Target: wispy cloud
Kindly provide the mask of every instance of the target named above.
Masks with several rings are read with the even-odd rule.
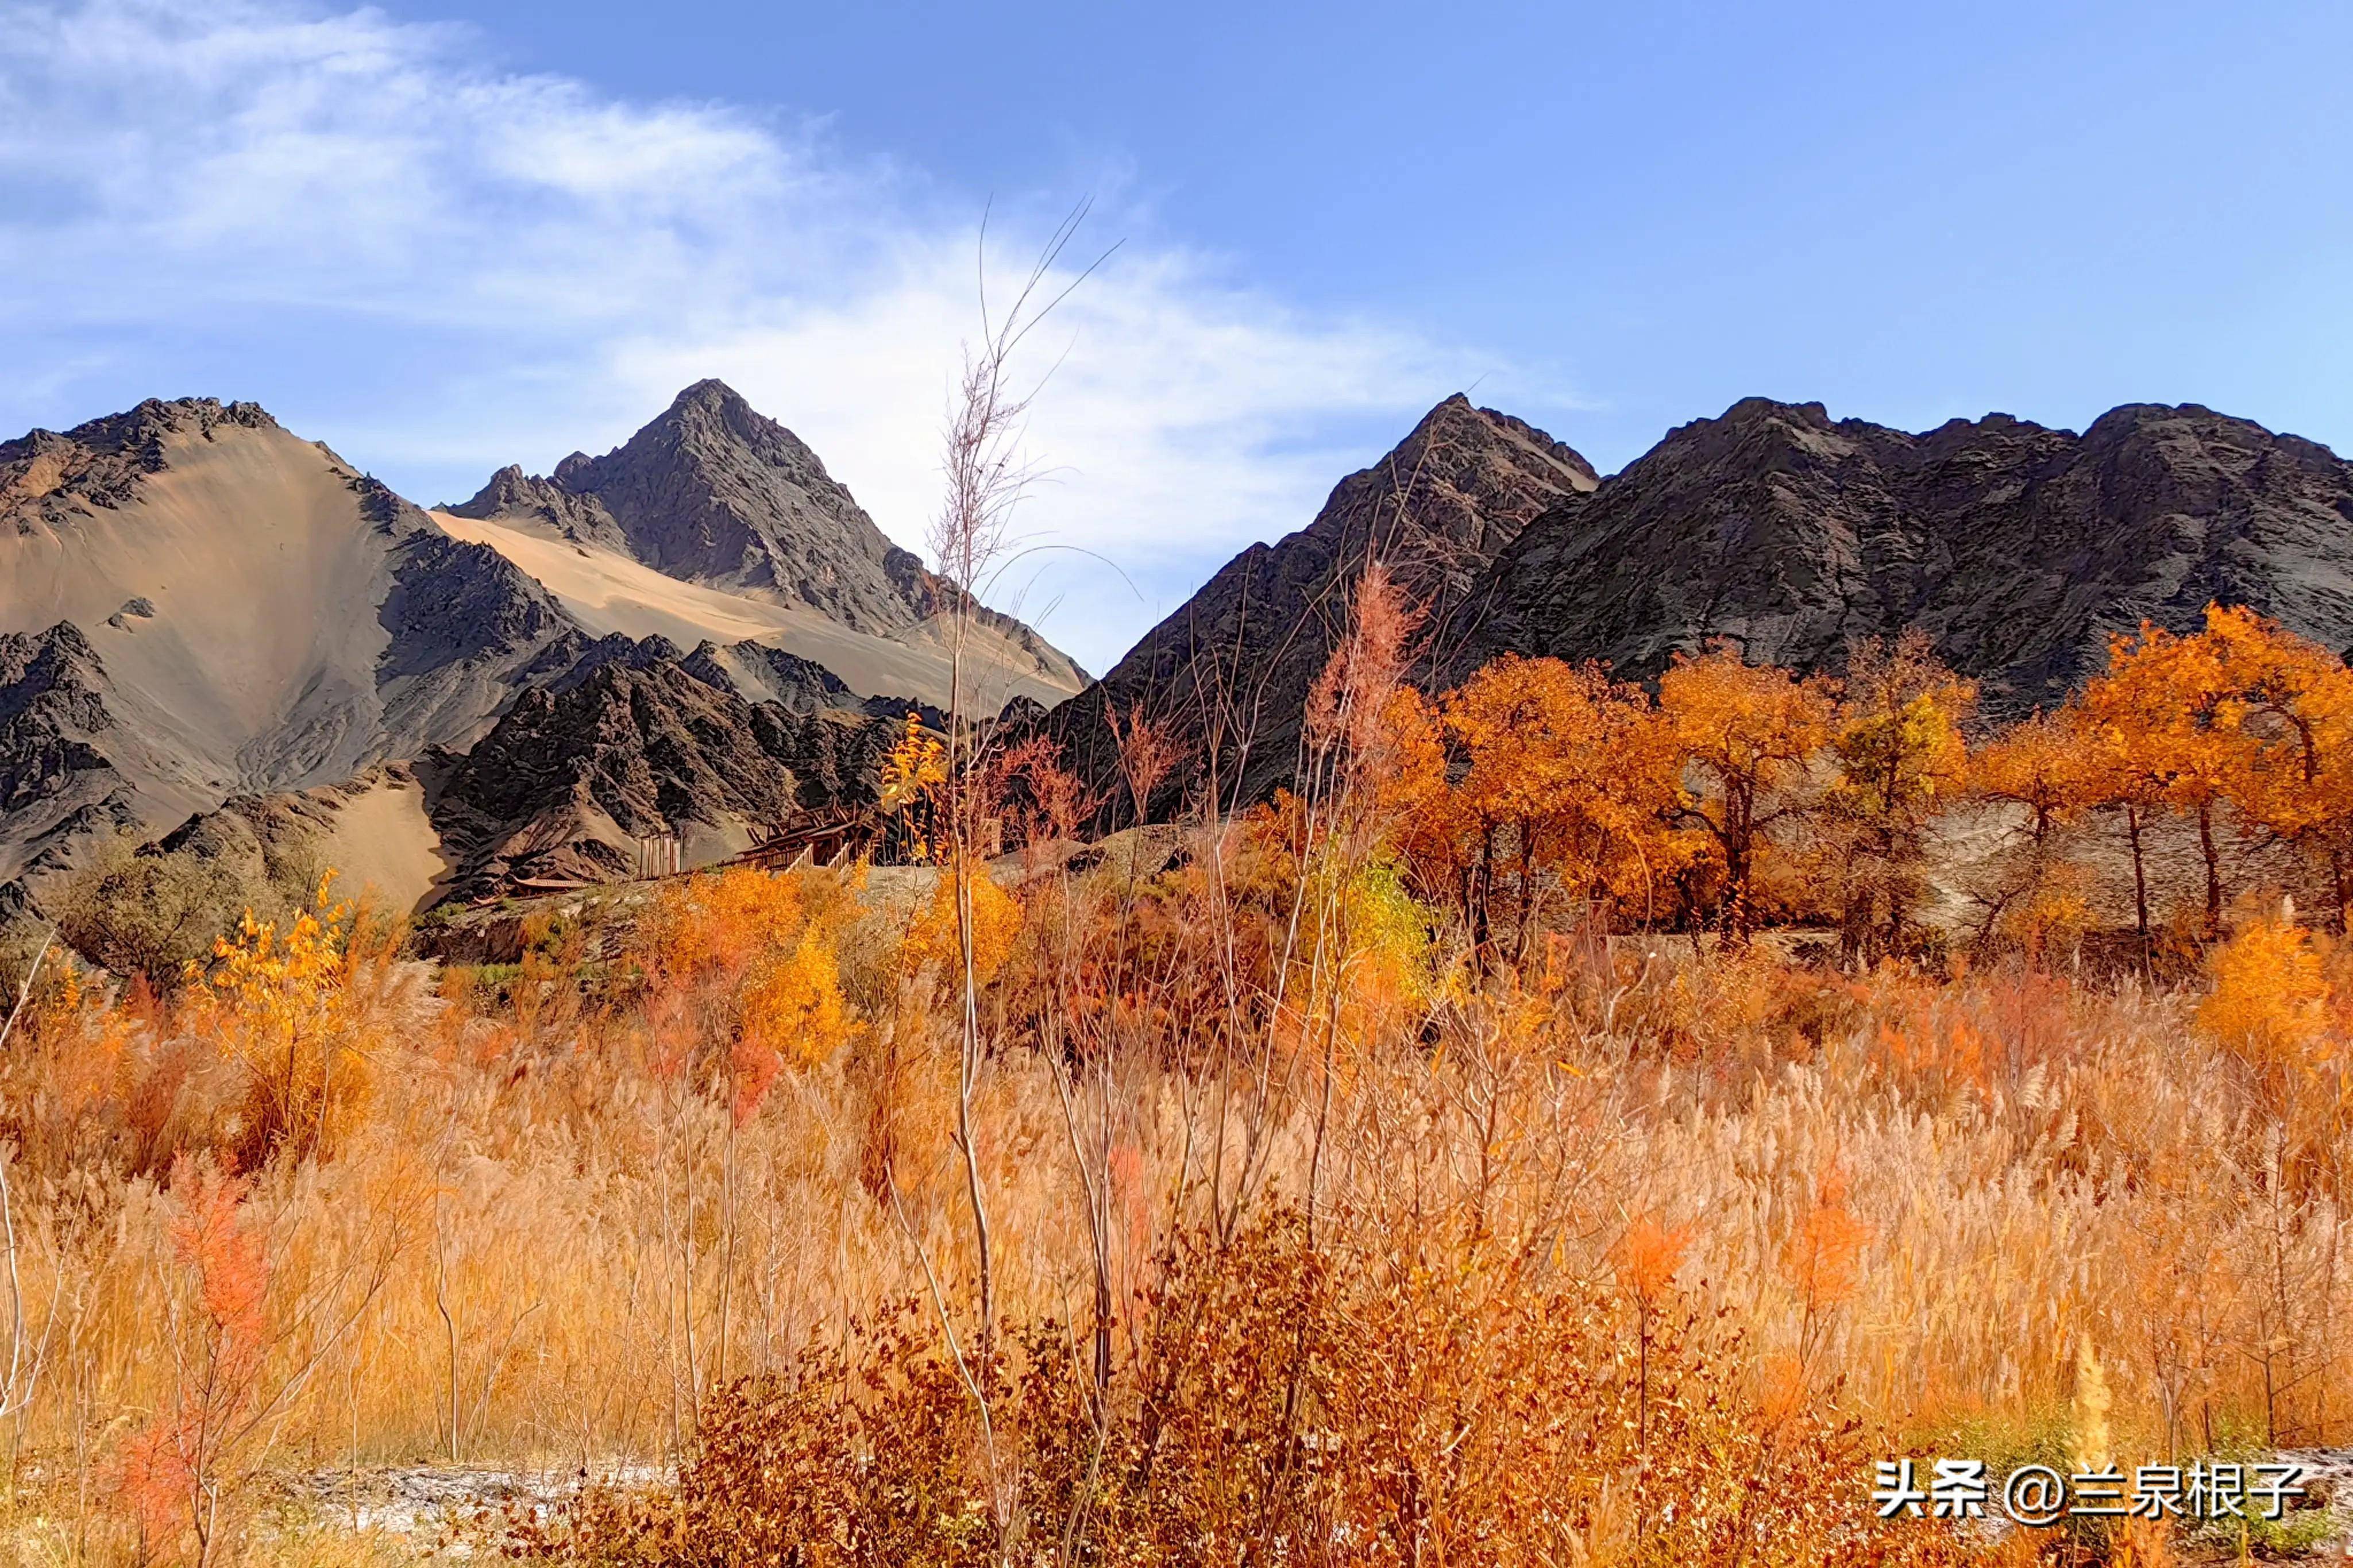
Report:
[[[0,395],[0,423],[61,422],[107,410],[73,400],[195,390],[185,377],[219,377],[221,393],[274,398],[282,416],[430,503],[511,460],[545,468],[570,448],[610,446],[694,378],[719,374],[807,437],[892,535],[919,546],[936,486],[935,448],[960,343],[974,330],[978,200],[830,143],[818,127],[724,104],[627,102],[561,78],[487,70],[465,30],[248,0],[189,6],[158,0],[101,0],[67,7],[0,4],[0,344],[14,370]],[[1126,569],[1142,597],[1077,557],[1050,567],[1028,607],[1059,597],[1045,629],[1097,668],[1240,544],[1303,525],[1342,469],[1493,362],[1388,323],[1311,319],[1237,280],[1215,259],[1147,235],[1079,290],[1039,340],[1030,449],[1050,473],[1025,518],[1033,536],[1095,550]],[[1007,268],[1017,268],[1044,204],[1017,200],[998,222]],[[1106,241],[1124,226],[1114,191],[1090,231]]]

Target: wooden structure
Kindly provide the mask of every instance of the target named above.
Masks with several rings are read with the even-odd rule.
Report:
[[[636,839],[637,854],[636,875],[638,879],[648,879],[681,874],[683,868],[681,839],[674,833],[652,836],[640,836]]]
[[[881,834],[884,819],[876,809],[836,805],[803,813],[774,826],[763,839],[727,863],[778,871],[804,864],[825,867],[844,863],[871,850]]]

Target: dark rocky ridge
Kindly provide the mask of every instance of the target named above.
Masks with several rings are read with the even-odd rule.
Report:
[[[126,751],[134,761],[142,755],[137,741],[121,731],[111,701],[111,683],[96,650],[72,623],[60,623],[39,634],[0,633],[0,813],[10,831],[0,846],[0,914],[13,913],[27,902],[26,879],[67,866],[84,837],[134,826],[138,819],[134,788],[112,753]]]
[[[742,640],[723,647],[707,639],[681,662],[685,670],[708,683],[730,689],[752,702],[772,701],[798,715],[833,710],[901,721],[911,712],[933,729],[944,731],[947,721],[943,710],[915,699],[887,693],[860,698],[826,667],[770,644]],[[1011,702],[1035,714],[1045,710],[1033,701],[1017,696]]]
[[[1157,808],[1168,811],[1205,781],[1203,760],[1213,743],[1224,753],[1219,791],[1224,805],[1261,799],[1293,776],[1305,698],[1345,627],[1355,584],[1372,553],[1387,561],[1433,627],[1443,624],[1488,563],[1533,518],[1594,488],[1598,477],[1583,457],[1527,424],[1455,395],[1440,404],[1382,461],[1341,480],[1313,523],[1274,544],[1254,544],[1229,562],[1187,605],[1158,625],[1101,681],[1052,711],[1042,724],[1064,742],[1071,763],[1099,794],[1116,793],[1116,745],[1105,708],[1156,717],[1172,726],[1187,761],[1158,791]],[[1124,803],[1107,816],[1124,820]]]
[[[838,676],[817,662],[768,645],[747,640],[723,647],[706,640],[687,658],[683,668],[708,684],[732,689],[750,700],[772,700],[796,713],[810,713],[828,709],[855,710],[860,707],[860,700]]]
[[[634,554],[632,542],[596,494],[576,494],[551,479],[526,474],[518,464],[499,470],[470,500],[442,509],[454,514],[475,519],[533,519],[574,542]]]
[[[1502,552],[1447,631],[1459,645],[1440,663],[1450,678],[1504,650],[1608,660],[1627,676],[1653,677],[1674,653],[1727,636],[1757,659],[1811,668],[1838,667],[1852,639],[1921,626],[1957,669],[1981,679],[1991,711],[2013,714],[2054,700],[2103,665],[2106,636],[2148,620],[2177,630],[2193,627],[2208,602],[2244,604],[2336,648],[2353,644],[2353,467],[2320,445],[2194,405],[2122,405],[2078,435],[1995,414],[1914,436],[1857,419],[1831,420],[1822,406],[1750,399],[1679,429],[1594,492],[1555,506]]]
[[[58,796],[79,775],[107,773],[112,769],[97,742],[115,723],[105,699],[106,676],[96,651],[72,623],[61,623],[40,634],[0,634],[0,812],[12,812]]]
[[[709,859],[746,842],[752,826],[778,823],[806,806],[874,801],[895,726],[832,709],[796,713],[773,701],[749,702],[728,685],[698,679],[667,646],[606,658],[575,685],[527,690],[469,753],[441,759],[431,811],[446,848],[460,864],[450,890],[461,896],[497,890],[519,878],[554,877],[599,881],[633,873],[633,838],[670,833],[689,840],[689,860]]]
[[[377,617],[390,637],[378,663],[378,679],[384,684],[427,674],[451,665],[509,655],[521,648],[541,646],[577,628],[547,591],[490,547],[456,540],[437,531],[417,531],[404,541],[394,555],[391,586]]]

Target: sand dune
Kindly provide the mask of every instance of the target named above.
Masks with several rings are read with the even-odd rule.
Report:
[[[887,695],[944,704],[949,681],[949,654],[935,627],[916,628],[901,640],[852,630],[819,614],[675,579],[617,552],[578,543],[547,530],[495,520],[475,520],[436,511],[433,519],[456,538],[490,545],[542,584],[589,631],[600,635],[617,632],[636,638],[659,634],[687,650],[707,638],[723,645],[749,639],[768,643],[826,666],[860,696]],[[976,628],[966,673],[968,697],[991,711],[1018,694],[1051,706],[1078,689],[1042,679],[1030,658],[995,632]]]

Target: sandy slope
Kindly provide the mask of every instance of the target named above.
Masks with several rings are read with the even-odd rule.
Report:
[[[642,637],[659,634],[687,650],[707,638],[723,645],[744,640],[764,641],[824,665],[860,696],[887,695],[944,704],[949,679],[949,655],[935,628],[918,628],[902,640],[857,632],[818,614],[674,579],[619,553],[576,543],[551,531],[499,521],[475,520],[436,511],[434,520],[457,538],[491,546],[544,585],[590,632]],[[975,705],[992,711],[1018,694],[1051,705],[1072,694],[1077,687],[1051,684],[1034,672],[1031,660],[996,634],[978,630],[966,677]]]
[[[237,428],[210,440],[185,432],[167,440],[168,468],[145,478],[130,503],[78,516],[66,525],[13,529],[0,535],[0,630],[35,631],[69,618],[90,637],[115,685],[150,706],[163,742],[188,761],[187,786],[199,793],[290,785],[353,773],[375,708],[374,668],[388,637],[377,620],[389,540],[362,515],[346,470],[317,447],[281,430]],[[155,615],[107,624],[133,597],[152,601]]]
[[[343,803],[319,845],[322,859],[339,872],[335,891],[346,898],[372,889],[383,906],[407,911],[422,904],[448,867],[427,813],[424,790],[412,780],[387,781]]]

